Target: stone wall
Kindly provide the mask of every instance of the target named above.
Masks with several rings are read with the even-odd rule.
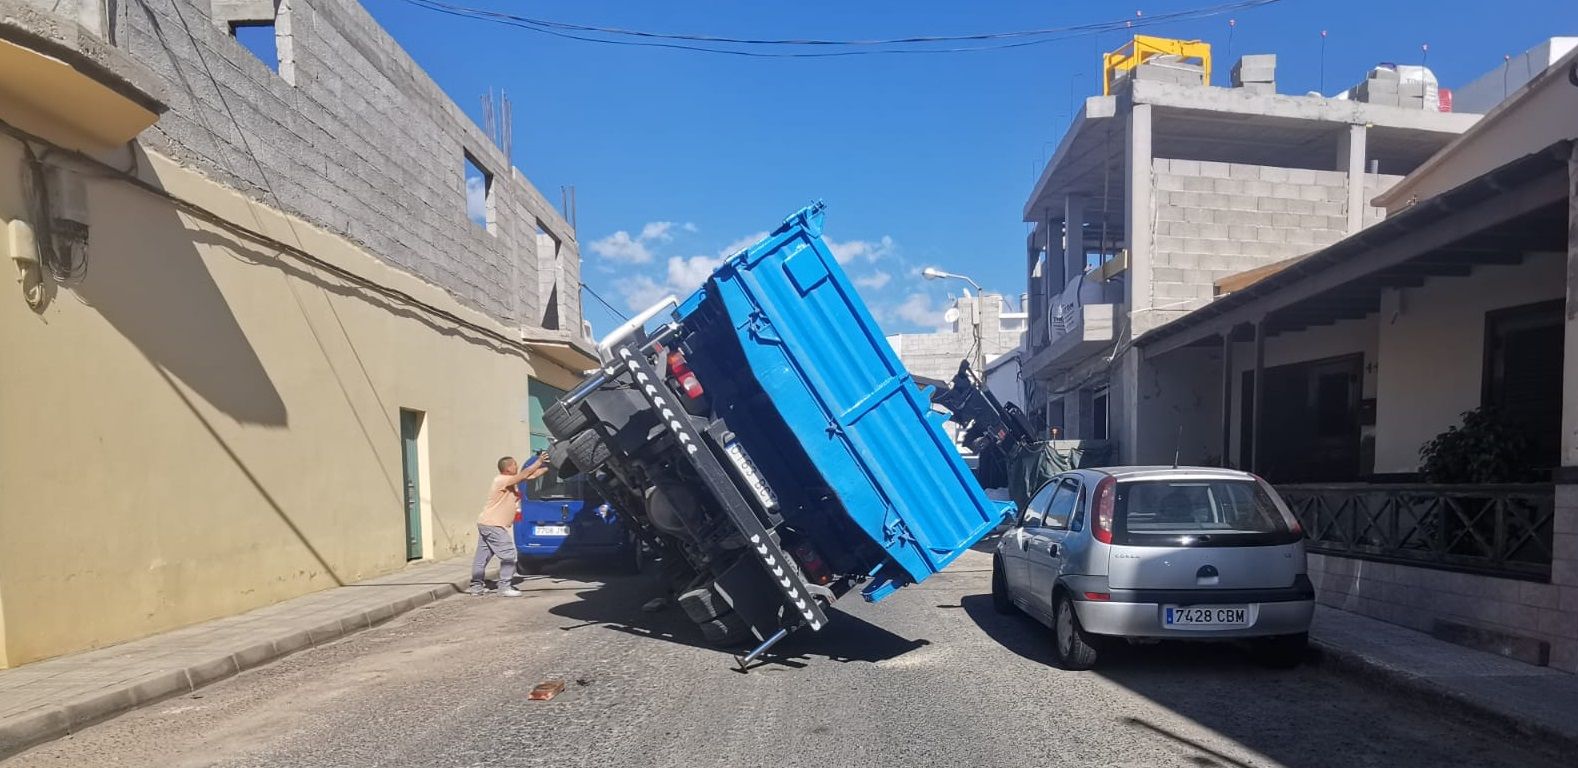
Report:
[[[115,3],[114,41],[165,82],[170,108],[142,137],[143,143],[259,200],[348,237],[382,259],[438,285],[465,304],[540,338],[580,339],[579,248],[568,224],[473,122],[355,0],[164,0]],[[231,37],[228,21],[267,13],[277,6],[278,73]],[[468,218],[464,158],[469,156],[492,177],[491,227],[479,227]],[[545,318],[557,318],[561,332],[541,333]]]
[[[1153,160],[1155,213],[1153,260],[1154,309],[1179,311],[1201,307],[1214,296],[1214,282],[1224,277],[1322,248],[1347,236],[1347,174],[1343,172],[1160,158]],[[1365,174],[1366,200],[1395,183],[1399,177]],[[1365,227],[1380,220],[1382,211],[1367,206],[1364,216]]]

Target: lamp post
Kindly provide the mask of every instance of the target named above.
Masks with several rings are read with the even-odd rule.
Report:
[[[933,267],[927,267],[922,270],[922,276],[927,280],[948,279],[957,279],[967,282],[976,289],[976,295],[972,298],[971,323],[973,340],[974,360],[971,361],[975,374],[984,384],[985,374],[984,346],[981,323],[982,323],[980,306],[984,295],[984,289],[973,279],[965,275],[949,272]]]

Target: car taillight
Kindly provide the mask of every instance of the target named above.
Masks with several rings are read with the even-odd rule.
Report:
[[[682,353],[675,349],[668,354],[668,368],[688,398],[695,400],[699,398],[705,393],[694,372],[689,369]]]
[[[1108,476],[1098,483],[1095,493],[1094,513],[1092,517],[1092,533],[1095,539],[1103,543],[1111,544],[1113,540],[1113,531],[1115,508],[1115,478]]]

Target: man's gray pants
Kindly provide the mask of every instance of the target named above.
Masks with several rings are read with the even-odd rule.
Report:
[[[500,589],[508,588],[511,584],[518,556],[512,532],[508,527],[492,526],[478,524],[478,542],[472,568],[471,587],[485,587],[485,570],[489,561],[496,557],[500,562],[498,585]]]

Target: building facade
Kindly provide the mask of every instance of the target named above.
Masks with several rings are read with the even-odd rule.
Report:
[[[915,377],[941,382],[949,382],[957,372],[961,361],[968,359],[975,367],[977,358],[984,362],[983,369],[1004,354],[1019,348],[1026,325],[1027,315],[1022,311],[1012,311],[1005,298],[999,294],[988,292],[980,296],[965,295],[954,299],[950,309],[940,319],[939,326],[947,329],[931,332],[888,335],[887,340],[910,373]],[[977,351],[976,328],[979,322],[980,344]]]
[[[542,444],[541,408],[595,362],[580,315],[578,248],[573,230],[498,148],[354,0],[149,0],[137,3],[0,0],[0,245],[21,281],[0,296],[0,668],[90,648],[246,610],[469,550],[482,492],[498,457]],[[264,61],[234,37],[258,27],[272,30],[276,55]]]
[[[1257,81],[1216,88],[1178,77],[1153,78],[1143,63],[1110,94],[1086,99],[1026,202],[1023,219],[1035,226],[1027,241],[1028,321],[1023,369],[1032,419],[1074,440],[1111,440],[1122,463],[1172,462],[1176,451],[1189,461],[1219,461],[1212,401],[1205,380],[1176,379],[1149,368],[1133,346],[1150,330],[1211,303],[1220,279],[1316,250],[1380,221],[1383,212],[1368,203],[1473,123],[1478,116],[1345,99],[1277,94],[1267,57],[1248,57],[1262,73]],[[1154,430],[1147,425],[1180,421],[1183,425]]]
[[[1194,424],[1233,465],[1254,471],[1277,485],[1304,525],[1320,601],[1525,661],[1578,673],[1578,387],[1578,121],[1578,51],[1543,71],[1376,200],[1388,212],[1385,221],[1317,252],[1222,283],[1228,294],[1141,337],[1135,345],[1159,381],[1188,383],[1210,416],[1186,420],[1155,415],[1156,430]]]

